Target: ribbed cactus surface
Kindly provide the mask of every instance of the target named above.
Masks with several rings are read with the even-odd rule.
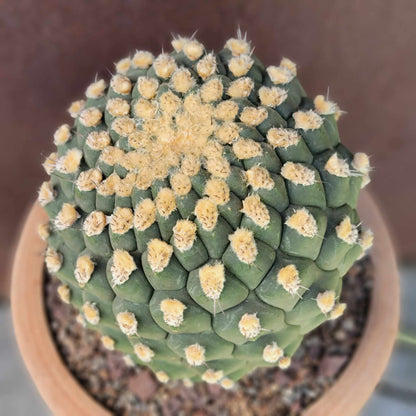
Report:
[[[219,54],[209,52],[194,38],[175,38],[172,43],[174,51],[156,56],[142,50],[116,64],[117,72],[108,84],[103,80],[96,81],[86,89],[86,99],[73,102],[69,111],[75,123],[61,125],[53,136],[57,149],[43,164],[51,179],[42,184],[38,198],[51,220],[39,227],[40,234],[47,242],[46,267],[62,281],[58,294],[80,310],[80,319],[89,327],[100,331],[105,347],[122,351],[129,362],[150,367],[161,382],[176,379],[221,383],[226,388],[255,368],[265,366],[287,368],[304,335],[328,319],[340,317],[346,305],[339,302],[342,278],[356,259],[371,245],[371,232],[362,231],[356,209],[359,189],[369,181],[370,162],[364,153],[351,154],[340,142],[337,126],[340,108],[322,96],[308,98],[296,75],[296,64],[284,57],[279,66],[266,67],[254,56],[249,42],[241,36],[229,39]]]

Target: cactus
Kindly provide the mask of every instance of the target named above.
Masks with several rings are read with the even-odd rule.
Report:
[[[325,321],[339,317],[347,306],[339,301],[343,274],[371,246],[372,232],[362,229],[356,210],[359,190],[369,182],[370,162],[364,153],[351,154],[340,142],[337,125],[341,110],[322,95],[309,99],[296,76],[296,64],[284,57],[279,66],[266,67],[253,55],[251,45],[241,34],[228,40],[220,53],[208,52],[197,39],[177,37],[173,41],[173,53],[156,56],[142,50],[116,64],[116,73],[108,84],[103,80],[94,81],[86,90],[86,99],[74,102],[68,109],[75,123],[59,126],[53,138],[58,150],[47,157],[44,166],[51,179],[40,186],[39,201],[50,217],[49,223],[40,225],[39,232],[48,245],[45,257],[47,269],[62,281],[58,291],[62,300],[78,307],[80,321],[101,333],[104,347],[124,352],[127,362],[150,367],[161,382],[177,379],[221,384],[225,389],[257,367],[272,366],[287,368],[304,335]]]

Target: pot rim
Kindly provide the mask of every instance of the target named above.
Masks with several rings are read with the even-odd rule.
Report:
[[[41,396],[55,415],[85,415],[108,416],[112,413],[106,409],[85,390],[66,366],[61,357],[51,334],[44,304],[43,271],[43,251],[46,244],[37,236],[37,225],[47,221],[46,212],[35,202],[26,220],[17,248],[13,264],[11,294],[12,315],[15,334],[20,352],[27,368]],[[364,331],[358,346],[347,366],[332,386],[314,403],[303,412],[304,416],[320,416],[328,414],[332,416],[341,416],[356,415],[371,395],[384,372],[392,352],[398,330],[400,302],[399,289],[399,276],[394,248],[382,216],[374,200],[366,190],[360,193],[358,208],[359,214],[366,226],[371,228],[375,236],[375,242],[371,252],[374,266],[374,282],[368,316]]]

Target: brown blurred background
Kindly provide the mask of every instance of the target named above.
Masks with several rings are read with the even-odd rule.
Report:
[[[42,158],[52,150],[52,135],[57,125],[70,121],[65,110],[70,102],[82,96],[85,88],[98,73],[104,75],[113,70],[113,63],[135,49],[147,48],[154,52],[170,49],[171,32],[190,36],[198,28],[197,38],[209,48],[221,48],[227,38],[235,34],[238,24],[255,46],[255,53],[267,64],[278,63],[283,55],[298,63],[300,80],[310,96],[330,91],[330,98],[338,102],[347,113],[341,118],[340,127],[343,141],[354,151],[360,150],[369,153],[376,168],[371,186],[391,226],[401,259],[416,259],[416,228],[414,218],[416,195],[414,161],[416,149],[414,103],[416,96],[416,0],[379,1],[335,0],[259,1],[195,0],[191,1],[75,0],[20,0],[0,3],[0,124],[1,128],[0,175],[1,214],[0,225],[0,287],[6,288],[13,248],[24,214],[35,198],[37,189],[45,176],[41,167]]]

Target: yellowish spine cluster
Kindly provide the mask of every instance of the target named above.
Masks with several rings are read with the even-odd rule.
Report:
[[[209,298],[215,301],[219,299],[223,290],[225,281],[225,275],[224,264],[218,262],[214,264],[208,264],[204,266],[199,269],[199,279],[201,287],[205,295]]]
[[[252,264],[255,262],[258,252],[256,243],[252,231],[244,228],[238,228],[233,234],[228,237],[231,243],[231,247],[234,252],[239,260],[244,263],[248,264]]]
[[[194,176],[199,172],[201,165],[199,158],[196,157],[192,155],[185,155],[181,163],[181,172],[190,177]]]
[[[229,121],[223,123],[217,128],[216,132],[216,136],[220,141],[221,143],[225,144],[229,144],[233,142],[235,140],[239,138],[239,133],[240,129],[238,125],[233,122]]]
[[[361,234],[359,241],[359,243],[363,249],[365,251],[371,248],[373,244],[374,239],[374,235],[372,231],[369,229],[365,229]]]
[[[314,105],[316,110],[318,114],[325,115],[335,114],[334,115],[336,120],[338,120],[342,113],[342,112],[337,104],[333,102],[328,100],[322,95],[319,95],[315,97],[314,101]]]
[[[136,103],[135,103],[133,107],[134,113],[135,116],[144,120],[150,120],[154,119],[157,113],[157,105],[153,102],[149,101],[145,99],[138,99]],[[136,132],[131,133],[132,134]]]
[[[124,234],[128,231],[133,227],[133,213],[130,208],[122,207],[116,207],[110,219],[110,228],[112,232],[119,235]]]
[[[160,304],[160,309],[163,314],[163,319],[166,324],[173,327],[179,327],[182,323],[184,319],[184,312],[187,308],[182,302],[176,299],[164,299]]]
[[[57,288],[57,291],[58,295],[62,302],[68,304],[70,303],[71,295],[71,291],[68,285],[62,284]]]
[[[102,172],[98,169],[94,168],[81,172],[77,179],[76,184],[77,188],[81,191],[87,192],[96,189],[99,184],[102,180]]]
[[[363,174],[368,174],[371,170],[370,161],[368,155],[362,152],[356,152],[353,159],[352,165],[357,171]]]
[[[330,313],[329,318],[330,320],[334,320],[342,316],[347,306],[345,303],[340,303],[336,305],[335,305],[331,312]]]
[[[316,300],[318,306],[322,313],[326,314],[330,312],[334,309],[335,304],[336,296],[335,292],[331,290],[327,290],[318,294]]]
[[[220,370],[216,371],[212,369],[209,369],[205,371],[202,376],[202,380],[210,384],[214,384],[218,382],[223,378],[224,374],[222,370]]]
[[[159,105],[161,109],[165,114],[167,116],[172,116],[178,111],[182,104],[182,102],[180,98],[172,92],[168,91],[164,93],[159,97]],[[166,142],[170,142],[171,140],[170,138],[168,139],[162,135],[162,140]]]
[[[351,223],[351,219],[349,216],[345,216],[344,218],[338,226],[336,226],[336,233],[338,237],[339,238],[348,244],[354,244],[357,242],[358,238],[358,227]]]
[[[123,311],[125,312],[120,312],[116,315],[116,319],[120,329],[124,334],[128,336],[132,336],[137,334],[138,327],[138,323],[135,316],[132,312],[128,311]]]
[[[243,36],[240,30],[238,30],[237,33],[237,38],[231,38],[227,40],[224,46],[224,48],[229,49],[232,53],[233,56],[238,56],[242,54],[249,54],[251,50],[251,48],[250,44],[246,39],[246,35]]]
[[[172,212],[176,209],[176,202],[175,198],[174,193],[170,188],[162,188],[158,193],[155,202],[158,213],[164,218],[168,218]]]
[[[137,79],[137,89],[141,96],[146,99],[149,100],[154,98],[159,87],[159,82],[155,78],[144,76],[142,76]]]
[[[147,247],[148,252],[147,257],[148,262],[152,270],[157,273],[163,271],[168,265],[173,252],[173,247],[167,243],[161,240],[157,239],[153,239],[148,242]]]
[[[153,67],[158,77],[165,79],[169,78],[174,72],[177,68],[176,62],[175,62],[174,58],[167,54],[163,53],[158,56],[153,63]]]
[[[246,197],[243,201],[243,207],[241,211],[251,219],[256,225],[260,227],[265,228],[269,225],[270,221],[270,215],[267,206],[260,200],[260,196],[257,194],[253,194]]]
[[[328,160],[325,165],[324,169],[332,175],[345,178],[350,176],[351,174],[349,166],[347,161],[342,159],[338,157],[337,153],[334,153]]]
[[[140,360],[146,363],[147,363],[151,362],[155,355],[154,351],[148,346],[142,343],[139,343],[134,346],[134,349],[135,353]]]
[[[280,105],[285,102],[288,96],[288,92],[284,89],[277,87],[267,87],[263,86],[258,91],[261,104],[265,106],[276,107]]]
[[[118,94],[122,95],[126,95],[130,94],[132,88],[132,84],[129,78],[128,77],[121,74],[117,74],[112,77],[112,78],[110,82],[110,87]]]
[[[99,323],[100,319],[100,312],[97,306],[94,302],[85,302],[82,307],[83,314],[86,321],[92,325],[96,325]]]
[[[220,205],[226,204],[230,198],[230,191],[229,187],[225,181],[221,179],[212,178],[207,181],[204,192],[215,204]]]
[[[106,87],[107,89],[107,84],[104,79],[101,79],[94,82],[88,86],[85,93],[86,97],[92,99],[96,99],[102,97],[105,93]]]
[[[230,164],[227,159],[226,159],[222,157],[214,157],[212,158],[207,159],[206,164],[206,168],[210,174],[211,173],[214,177],[222,178],[223,179],[228,178],[231,172]]]
[[[83,156],[81,150],[77,149],[70,149],[61,157],[56,161],[56,170],[60,172],[65,174],[69,174],[77,172],[79,168],[82,157]]]
[[[240,319],[238,325],[239,331],[245,338],[250,339],[257,337],[260,333],[262,328],[261,327],[260,321],[256,313],[252,314],[246,312]]]
[[[153,54],[147,51],[136,51],[135,55],[133,57],[132,61],[132,65],[137,68],[144,69],[145,69],[149,68],[152,64],[154,60],[154,58]]]
[[[298,292],[301,287],[301,282],[298,270],[294,264],[290,264],[280,269],[277,274],[277,283],[283,287],[286,291],[292,295],[298,294]]]
[[[98,108],[94,107],[90,107],[85,109],[80,113],[80,114],[78,118],[81,124],[85,126],[86,127],[93,127],[99,125],[101,121],[103,113]]]
[[[225,100],[227,101],[222,101],[216,105],[213,116],[218,120],[221,120],[226,122],[228,121],[229,122],[235,119],[239,111],[238,104],[233,101],[229,100]]]
[[[194,366],[199,366],[205,363],[205,348],[199,344],[195,343],[185,348],[185,356],[187,361],[189,365]]]
[[[171,186],[174,193],[179,196],[184,196],[188,194],[191,190],[192,188],[192,184],[190,179],[189,176],[185,175],[186,174],[179,172],[175,172],[177,173],[173,174],[170,180]]]
[[[282,369],[286,369],[290,366],[291,362],[291,358],[286,356],[283,356],[278,362],[278,367]]]
[[[104,334],[101,338],[102,345],[107,349],[107,350],[112,351],[115,349],[115,340],[109,336],[105,335]]]
[[[103,212],[99,211],[92,211],[83,222],[83,230],[88,237],[90,237],[101,234],[107,224],[107,218]]]
[[[287,84],[293,80],[296,74],[286,67],[278,66],[270,66],[266,69],[268,76],[269,76],[271,81],[276,85],[282,85]]]
[[[125,354],[122,358],[125,365],[130,368],[133,367],[135,367],[135,364],[131,357],[132,356],[126,355]]]
[[[232,98],[244,98],[248,97],[251,93],[254,87],[254,83],[252,79],[248,77],[241,77],[232,82],[229,87],[227,91],[227,94]]]
[[[203,55],[204,51],[204,45],[198,41],[194,39],[188,39],[184,42],[183,47],[183,51],[189,60],[194,61],[198,59]]]
[[[223,92],[223,85],[220,79],[212,78],[207,81],[202,85],[200,89],[200,93],[202,101],[206,103],[218,101],[222,98]]]
[[[238,159],[242,160],[260,156],[262,155],[262,149],[260,144],[251,139],[240,138],[235,142],[233,144],[233,150]]]
[[[63,144],[67,142],[71,137],[71,133],[69,124],[64,124],[57,129],[54,134],[54,144],[58,146]]]
[[[143,231],[150,227],[156,220],[156,207],[154,202],[150,198],[143,199],[138,205],[137,203],[134,214],[134,218],[133,225],[134,223],[134,228],[140,231]]]
[[[254,61],[248,54],[240,54],[242,55],[232,57],[228,63],[229,70],[230,70],[235,77],[241,77],[246,75],[250,70],[253,65]]]
[[[170,379],[166,372],[165,372],[161,370],[155,373],[155,375],[158,381],[162,383],[167,383]]]
[[[53,172],[55,170],[58,159],[58,155],[56,152],[52,152],[49,156],[46,157],[42,165],[48,175],[51,175]]]
[[[188,388],[192,388],[194,385],[193,381],[188,378],[186,378],[182,380],[184,386]]]
[[[121,179],[116,183],[115,190],[116,195],[122,197],[130,197],[132,193],[134,185],[135,185],[136,181],[136,174],[131,172],[129,173],[128,173],[124,179]]]
[[[74,275],[80,287],[84,287],[85,285],[90,279],[93,273],[95,266],[91,258],[88,255],[78,256],[76,263],[75,269],[74,271]]]
[[[105,148],[110,145],[111,141],[110,136],[108,132],[103,130],[99,130],[101,131],[94,131],[88,134],[86,141],[86,143],[91,149],[99,151],[103,150]]]
[[[295,122],[295,129],[302,129],[306,131],[319,129],[323,123],[323,119],[316,113],[312,109],[307,111],[299,111],[295,112],[292,116]]]
[[[221,385],[224,389],[228,390],[233,388],[235,386],[235,382],[232,380],[228,378],[223,378],[225,379],[221,380]]]
[[[282,358],[284,353],[282,349],[275,343],[277,342],[273,342],[273,343],[266,345],[263,350],[263,360],[269,363],[275,363],[280,359]]]
[[[130,105],[127,101],[117,97],[118,98],[113,98],[108,100],[106,105],[106,109],[112,116],[117,117],[127,116],[129,114],[130,110]]]
[[[374,236],[373,232],[369,229],[367,229],[362,231],[358,240],[358,243],[361,247],[363,251],[362,252],[358,259],[360,259],[365,256],[367,251],[371,248],[373,244]]]
[[[58,230],[64,230],[72,226],[77,220],[81,215],[76,211],[75,206],[69,203],[64,203],[61,209],[55,218],[54,222],[55,226]]]
[[[290,162],[286,162],[281,169],[281,175],[286,179],[297,185],[308,186],[315,184],[315,172],[311,169],[299,163]]]
[[[355,154],[352,162],[352,166],[356,171],[357,172],[362,175],[362,179],[361,188],[365,187],[371,180],[370,175],[371,169],[369,157],[365,153],[359,152]]]
[[[44,241],[47,241],[50,235],[50,228],[49,223],[45,223],[43,224],[39,224],[38,227],[38,234],[40,238]]]
[[[85,105],[85,100],[79,100],[72,102],[69,108],[68,107],[68,111],[71,117],[74,118],[78,117],[82,110],[84,109]]]
[[[38,200],[41,206],[45,206],[54,200],[55,196],[55,194],[52,185],[50,181],[47,181],[43,182],[39,190],[38,196]]]
[[[195,85],[195,80],[192,75],[190,71],[186,68],[183,67],[176,70],[172,76],[170,82],[171,88],[180,93],[185,93]]]
[[[298,74],[297,73],[297,66],[295,62],[286,57],[281,58],[280,67],[284,68],[288,70],[294,75]]]
[[[130,134],[134,132],[135,128],[135,123],[133,119],[126,116],[121,116],[123,117],[116,117],[112,123],[110,128],[114,131],[121,136],[127,137]]]
[[[267,110],[263,107],[245,107],[241,113],[240,116],[240,120],[244,123],[251,126],[256,126],[260,124],[267,119],[268,115]]]
[[[274,182],[268,170],[260,166],[254,166],[245,172],[247,182],[255,191],[260,189],[264,189],[271,190],[274,186]]]
[[[124,75],[127,74],[127,73],[131,66],[131,61],[129,57],[122,59],[115,64],[116,69],[117,73]]]
[[[110,268],[112,279],[112,285],[120,285],[126,282],[129,278],[132,272],[137,269],[136,265],[133,258],[128,251],[118,249],[114,251],[112,264]]]
[[[100,155],[99,160],[110,166],[113,166],[121,161],[124,155],[124,154],[123,150],[117,147],[109,146],[104,149],[103,150]]]
[[[217,63],[215,55],[212,53],[205,55],[203,58],[198,61],[196,68],[199,76],[204,80],[216,73],[217,67]]]
[[[267,133],[267,140],[274,148],[278,147],[279,148],[287,149],[288,147],[297,145],[299,143],[300,137],[299,133],[295,130],[288,129],[284,128],[278,128],[274,127],[269,129]]]
[[[173,229],[174,244],[176,248],[183,252],[191,249],[193,245],[196,238],[196,232],[197,228],[196,224],[191,221],[187,220],[178,220],[175,225]]]
[[[207,198],[204,198],[197,201],[195,208],[195,214],[203,229],[207,231],[212,231],[217,224],[218,217],[218,213],[217,208],[214,202]]]
[[[296,210],[293,214],[286,219],[285,224],[291,228],[295,230],[301,235],[305,237],[312,238],[316,236],[318,231],[317,224],[315,219],[309,211],[305,208],[301,208]]]

